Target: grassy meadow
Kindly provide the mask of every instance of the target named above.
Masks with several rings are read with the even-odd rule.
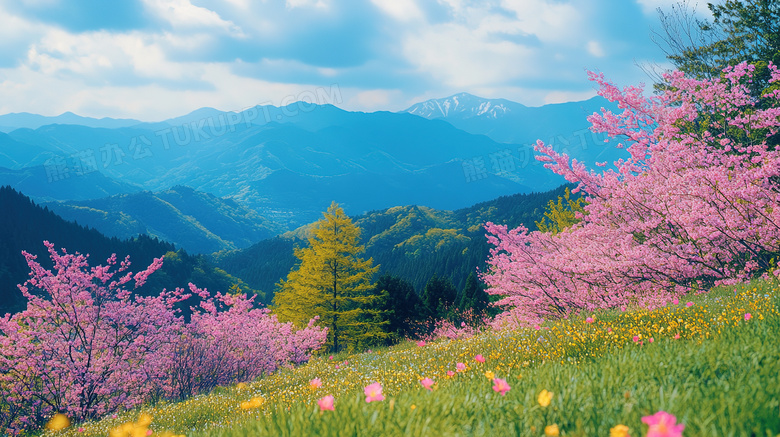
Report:
[[[61,431],[45,431],[46,436],[95,436],[174,435],[235,437],[253,435],[310,436],[506,436],[610,436],[610,430],[619,425],[628,426],[628,436],[644,436],[648,428],[640,419],[660,411],[670,412],[685,426],[684,436],[749,436],[772,437],[780,435],[780,288],[776,282],[755,281],[749,284],[721,288],[655,310],[633,309],[588,314],[534,328],[502,332],[486,332],[468,339],[435,341],[421,346],[412,341],[359,354],[319,355],[305,365],[177,403],[162,403],[126,412],[91,423],[75,424]],[[385,400],[367,403],[363,388],[376,381],[382,385]],[[335,398],[334,409],[321,411],[317,401],[330,394]],[[504,379],[511,388],[503,395],[493,389],[493,377]],[[429,391],[419,382],[426,377],[435,382]],[[317,377],[323,383],[316,389],[309,382]],[[548,402],[539,394],[546,390],[553,395]],[[625,436],[616,429],[612,435]]]

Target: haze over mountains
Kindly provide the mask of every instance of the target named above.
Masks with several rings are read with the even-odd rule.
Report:
[[[8,134],[0,134],[0,185],[11,185],[66,217],[110,235],[125,238],[135,233],[150,233],[197,252],[246,247],[261,238],[315,221],[334,199],[351,215],[402,205],[420,205],[443,210],[453,210],[501,196],[550,190],[565,182],[533,159],[532,143],[538,138],[587,163],[615,160],[626,152],[603,144],[603,138],[589,132],[586,116],[609,104],[602,99],[533,108],[505,100],[489,100],[462,93],[448,98],[425,101],[400,112],[348,112],[331,105],[296,103],[283,107],[259,106],[240,112],[224,112],[209,107],[163,122],[147,123],[136,120],[91,119],[67,113],[53,118],[20,113],[0,116],[0,125]]]

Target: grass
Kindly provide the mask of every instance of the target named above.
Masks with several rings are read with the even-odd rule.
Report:
[[[674,414],[685,427],[684,436],[750,436],[773,437],[780,435],[780,291],[777,284],[759,281],[741,286],[721,288],[692,298],[692,307],[683,302],[654,310],[609,311],[590,315],[596,320],[587,324],[585,316],[551,323],[538,329],[485,333],[469,339],[432,342],[422,348],[411,342],[369,353],[314,358],[310,363],[245,384],[217,389],[213,393],[177,403],[164,403],[43,435],[106,436],[112,428],[136,419],[141,412],[151,415],[154,435],[220,436],[233,437],[252,435],[387,436],[544,435],[545,427],[556,423],[562,436],[609,436],[609,429],[619,424],[628,425],[632,436],[644,435],[647,428],[640,419],[661,410]],[[366,403],[362,388],[376,380],[383,384],[385,401]],[[504,397],[492,390],[493,382],[484,374],[489,371],[506,380],[512,389]],[[335,411],[320,412],[316,400],[328,394],[335,396]],[[537,398],[542,389],[554,393],[550,406],[541,407]],[[436,381],[433,392],[424,389],[418,381],[426,376]],[[462,361],[468,368],[451,378],[445,374]],[[312,390],[308,381],[319,377],[324,385]],[[473,360],[478,353],[486,357],[484,364]]]

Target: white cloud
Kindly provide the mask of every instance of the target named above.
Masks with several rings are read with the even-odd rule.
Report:
[[[606,53],[601,45],[598,41],[592,40],[586,44],[588,52],[595,57],[602,58],[606,56]]]
[[[512,11],[517,15],[516,25],[524,34],[536,36],[542,43],[575,44],[583,33],[582,13],[572,3],[553,3],[543,0],[502,0],[501,5],[506,9]]]
[[[189,0],[144,0],[147,7],[154,12],[161,18],[169,22],[174,28],[185,29],[217,28],[225,31],[230,34],[237,36],[242,36],[243,32],[236,24],[231,21],[222,19],[216,12],[205,8],[193,5]]]
[[[528,65],[534,50],[509,41],[492,41],[486,36],[479,37],[480,30],[473,31],[461,25],[451,24],[444,24],[427,29],[419,34],[407,36],[403,44],[405,57],[421,71],[453,87],[466,87],[506,81],[515,78],[532,76],[536,74],[532,65]]]
[[[369,111],[386,110],[400,98],[403,94],[398,90],[366,90],[364,91],[357,91],[354,96],[347,99],[346,106],[358,110]]]
[[[328,3],[323,0],[286,0],[286,5],[288,8],[307,7],[328,8]]]
[[[373,4],[380,8],[384,12],[399,21],[409,22],[412,21],[418,21],[424,19],[424,15],[414,0],[371,0]]]
[[[592,90],[576,91],[552,91],[547,93],[544,97],[544,103],[547,104],[561,103],[575,101],[581,101],[589,99],[597,95],[596,90],[590,89]]]

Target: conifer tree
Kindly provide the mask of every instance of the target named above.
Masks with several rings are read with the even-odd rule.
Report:
[[[328,327],[328,347],[334,351],[361,346],[384,340],[388,334],[382,329],[387,323],[380,307],[381,295],[372,293],[375,289],[372,279],[378,269],[371,258],[364,260],[358,256],[365,250],[359,243],[360,230],[334,201],[321,220],[316,223],[311,231],[308,247],[296,249],[294,254],[300,261],[278,285],[278,290],[274,298],[274,311],[282,321],[291,321],[300,326],[305,325],[309,319],[319,316],[319,325]]]
[[[446,317],[448,312],[452,310],[457,299],[457,291],[449,277],[440,277],[435,275],[427,282],[422,298],[423,303],[428,316],[432,318],[441,318]]]
[[[463,312],[470,309],[476,314],[484,314],[487,310],[489,302],[489,296],[484,290],[475,273],[471,272],[467,278],[466,283],[462,291],[458,306]]]

